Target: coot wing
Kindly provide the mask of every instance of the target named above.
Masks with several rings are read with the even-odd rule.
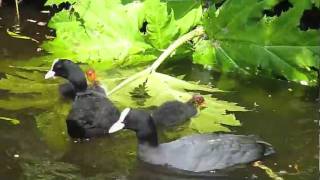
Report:
[[[88,92],[84,94],[77,95],[74,101],[71,109],[67,118],[69,136],[70,135],[72,138],[74,133],[76,137],[79,133],[76,131],[83,132],[83,137],[89,137],[102,135],[106,133],[111,125],[116,122],[119,117],[119,113],[117,109],[110,100],[98,94]],[[72,123],[68,123],[68,121],[72,121]],[[74,127],[69,127],[70,124]]]

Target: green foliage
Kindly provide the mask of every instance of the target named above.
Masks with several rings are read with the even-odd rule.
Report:
[[[136,3],[133,9],[129,5],[125,6],[121,5],[119,1],[99,1],[83,0],[76,3],[73,7],[73,12],[71,11],[64,10],[54,16],[51,20],[49,24],[50,27],[56,29],[57,38],[44,44],[43,47],[55,55],[72,59],[82,62],[98,62],[102,61],[105,69],[115,64],[121,64],[123,60],[130,57],[131,58],[135,55],[147,50],[152,47],[144,42],[142,35],[139,31],[138,22],[131,19],[138,20],[140,15],[138,12],[130,13],[132,10],[138,11],[134,8],[139,8],[140,4]],[[147,57],[138,56],[142,58],[156,58],[153,56],[145,56]],[[81,21],[75,17],[80,16]]]
[[[47,0],[45,4],[47,6],[58,5],[65,2],[73,3],[77,1],[75,0]]]
[[[167,3],[156,0],[147,0],[143,2],[134,1],[123,5],[119,0],[101,1],[82,0],[76,2],[70,10],[64,10],[56,14],[49,22],[49,27],[56,29],[57,36],[54,40],[45,42],[42,47],[57,57],[63,57],[73,59],[77,61],[89,63],[96,67],[106,69],[119,65],[133,65],[142,63],[156,59],[162,49],[166,48],[173,41],[178,37],[182,35],[199,23],[203,12],[199,1],[193,0],[186,1],[183,6],[179,7],[172,1],[169,8]],[[140,32],[143,22],[147,22],[146,33]],[[177,17],[173,12],[177,11]]]
[[[188,82],[160,73],[155,72],[150,75],[147,74],[125,86],[121,89],[110,96],[111,100],[123,108],[126,107],[142,107],[147,108],[151,106],[158,106],[167,101],[174,100],[185,102],[192,97],[193,92],[201,92],[206,93],[219,92],[219,90],[192,82]],[[204,95],[208,107],[202,110],[199,115],[192,119],[189,127],[199,132],[228,131],[229,129],[223,125],[237,126],[240,125],[239,121],[235,119],[234,115],[225,113],[228,111],[245,111],[245,109],[235,104],[215,99],[209,95]],[[117,73],[113,71],[106,75],[109,77],[102,82],[107,84],[112,88],[119,84],[123,79],[128,77],[130,73],[123,71]],[[136,99],[132,99],[130,92],[143,84],[144,82],[148,93],[151,97],[145,99],[143,104],[139,103]]]
[[[262,10],[271,8],[277,1],[238,0],[228,0],[217,10],[211,8],[207,14],[204,22],[207,34],[213,42],[216,53],[216,66],[223,71],[240,71],[249,74],[261,74],[269,76],[282,76],[289,80],[300,82],[303,84],[315,84],[316,78],[316,72],[311,70],[313,68],[319,68],[320,62],[320,41],[319,30],[315,30],[301,31],[298,27],[303,11],[311,7],[310,1],[291,0],[293,7],[287,11],[282,13],[279,17],[267,17],[262,15]]]
[[[319,30],[301,31],[298,27],[303,11],[311,8],[312,4],[319,5],[318,1],[306,1],[292,0],[293,7],[279,16],[269,17],[263,15],[263,11],[271,8],[279,1],[275,0],[260,1],[256,0],[226,0],[218,10],[212,5],[203,16],[201,1],[193,0],[176,1],[172,0],[163,1],[157,0],[134,1],[130,0],[123,1],[117,0],[103,1],[81,0],[71,0],[74,4],[70,10],[64,10],[56,14],[49,22],[49,27],[55,28],[57,36],[54,40],[45,42],[42,46],[55,56],[69,58],[78,61],[88,63],[97,68],[108,69],[117,66],[121,66],[142,64],[153,60],[176,39],[198,25],[204,24],[207,33],[211,41],[203,40],[193,45],[194,52],[192,56],[195,63],[204,65],[205,67],[218,69],[224,72],[235,71],[247,74],[262,75],[272,77],[281,77],[304,84],[313,85],[316,81],[316,72],[312,69],[320,67],[320,41]],[[176,57],[183,57],[190,54],[191,46],[182,46],[175,51]],[[62,0],[48,0],[47,5],[60,4]],[[143,28],[145,28],[145,32],[140,32]]]
[[[164,49],[170,44],[173,39],[176,39],[178,31],[178,27],[177,29],[174,17],[174,13],[171,9],[170,13],[167,12],[167,6],[165,3],[161,3],[160,0],[149,0],[145,2],[146,18],[145,20],[148,22],[147,29],[147,33],[146,37],[148,42],[158,49]]]
[[[197,64],[201,64],[210,68],[215,65],[216,62],[215,49],[213,46],[211,41],[209,40],[202,40],[195,45],[195,50],[193,54],[193,62]]]

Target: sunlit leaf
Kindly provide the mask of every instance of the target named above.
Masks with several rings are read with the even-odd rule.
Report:
[[[300,82],[302,84],[315,84],[316,80],[316,71],[310,70],[313,68],[319,68],[320,64],[320,41],[319,30],[313,30],[303,31],[299,29],[299,25],[300,19],[305,9],[310,9],[312,5],[310,1],[293,0],[289,1],[294,5],[279,16],[270,17],[263,15],[263,10],[272,8],[278,1],[235,0],[227,0],[219,9],[211,8],[204,21],[206,31],[213,43],[216,53],[217,60],[216,67],[224,71],[238,71],[249,74],[261,74],[267,76],[283,77],[289,80]]]
[[[142,77],[132,82],[110,96],[111,99],[121,107],[142,107],[146,108],[152,106],[158,106],[167,101],[174,100],[185,102],[190,99],[194,91],[209,94],[215,92],[219,92],[219,90],[208,86],[198,84],[193,82],[189,82],[182,80],[163,74],[155,72],[150,75],[146,74]],[[227,111],[244,111],[245,109],[235,104],[213,98],[209,95],[204,95],[208,107],[202,110],[199,115],[192,119],[189,127],[200,132],[225,131],[230,130],[224,125],[233,126],[238,126],[240,124],[233,114],[227,114]],[[130,92],[137,87],[141,86],[144,82],[150,96],[152,96],[144,100],[143,106],[138,100],[132,98]],[[119,77],[119,74],[111,72],[117,76],[113,78],[111,74],[107,74],[108,78],[103,80],[103,83],[108,84],[110,89],[118,84],[124,79]],[[127,77],[130,75],[122,71],[123,77]]]
[[[47,6],[58,5],[62,3],[67,2],[71,3],[71,4],[77,1],[78,0],[47,0],[45,4]]]
[[[164,49],[177,38],[196,26],[201,23],[202,10],[200,1],[190,0],[181,3],[177,3],[173,1],[168,2],[163,2],[158,0],[134,1],[129,1],[122,3],[118,0],[101,1],[79,0],[68,10],[63,10],[55,14],[51,19],[48,26],[56,30],[56,38],[45,42],[42,47],[56,57],[62,57],[72,59],[76,61],[88,63],[96,68],[103,69],[109,69],[115,66],[133,65],[146,63],[155,59],[161,52]],[[180,54],[190,53],[187,51],[178,49],[175,53]],[[146,32],[139,32],[145,23]],[[54,1],[51,3],[60,3]]]
[[[207,40],[201,40],[200,42],[196,44],[194,53],[193,54],[193,62],[197,64],[201,64],[208,67],[209,68],[215,65],[216,63],[215,49],[212,44],[211,41]]]
[[[167,47],[171,42],[174,38],[175,40],[178,35],[178,29],[176,26],[176,22],[174,17],[174,13],[171,9],[168,14],[168,12],[166,3],[159,2],[161,1],[159,0],[147,0],[145,4],[146,14],[146,21],[148,22],[147,29],[147,35],[146,35],[148,42],[158,49],[163,49]]]

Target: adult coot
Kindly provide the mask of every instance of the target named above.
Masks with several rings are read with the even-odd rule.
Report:
[[[200,108],[204,106],[204,100],[203,96],[199,95],[193,95],[191,99],[184,103],[176,100],[174,101],[170,101],[166,102],[157,108],[152,112],[152,117],[155,122],[157,126],[168,127],[176,125],[184,122],[197,114],[198,108]]]
[[[118,120],[120,113],[110,100],[106,98],[106,96],[100,93],[88,88],[85,76],[78,65],[74,64],[72,61],[65,59],[59,59],[54,61],[50,71],[49,70],[45,76],[46,79],[56,76],[60,76],[68,80],[72,85],[76,93],[75,98],[73,102],[72,107],[67,117],[66,123],[67,123],[68,134],[73,138],[87,138],[101,136],[108,133],[110,126]]]
[[[158,142],[156,127],[149,113],[145,111],[127,108],[122,112],[118,121],[109,129],[109,133],[112,133],[124,128],[135,131],[138,141],[138,157],[143,161],[155,165],[161,165],[176,169],[194,172],[204,172],[216,169],[221,169],[239,164],[247,163],[258,160],[275,152],[274,151],[270,144],[260,140],[254,136],[237,135],[229,134],[199,134],[187,136],[171,142],[160,144]]]

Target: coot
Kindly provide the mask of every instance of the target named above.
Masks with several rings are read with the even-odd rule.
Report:
[[[104,95],[91,89],[87,88],[88,87],[84,73],[81,71],[80,67],[71,61],[66,59],[59,59],[54,61],[50,71],[49,70],[45,76],[46,79],[56,76],[60,76],[68,80],[72,85],[76,93],[75,98],[73,102],[72,107],[67,117],[66,123],[67,123],[68,134],[73,138],[85,138],[96,137],[104,135],[108,133],[110,126],[118,120],[120,114],[118,110],[108,98]]]
[[[158,141],[156,127],[149,113],[143,110],[131,109],[127,108],[122,112],[118,121],[109,129],[109,134],[120,130],[124,128],[135,131],[138,141],[138,157],[143,161],[155,165],[159,165],[181,170],[196,172],[204,172],[216,169],[221,169],[240,164],[252,162],[274,153],[274,151],[270,144],[260,140],[256,136],[251,136],[227,134],[199,134],[187,136],[168,143],[159,144]]]
[[[192,117],[196,115],[199,108],[203,107],[204,103],[204,99],[203,96],[195,94],[190,100],[184,103],[176,100],[174,101],[170,101],[166,102],[157,108],[152,112],[152,117],[155,122],[157,126],[168,127],[176,125],[184,122],[188,120]]]
[[[86,71],[86,76],[87,78],[90,83],[90,87],[89,88],[95,91],[100,93],[105,96],[106,96],[106,92],[104,88],[102,87],[100,83],[97,79],[97,77],[96,73],[94,69],[91,68]]]

